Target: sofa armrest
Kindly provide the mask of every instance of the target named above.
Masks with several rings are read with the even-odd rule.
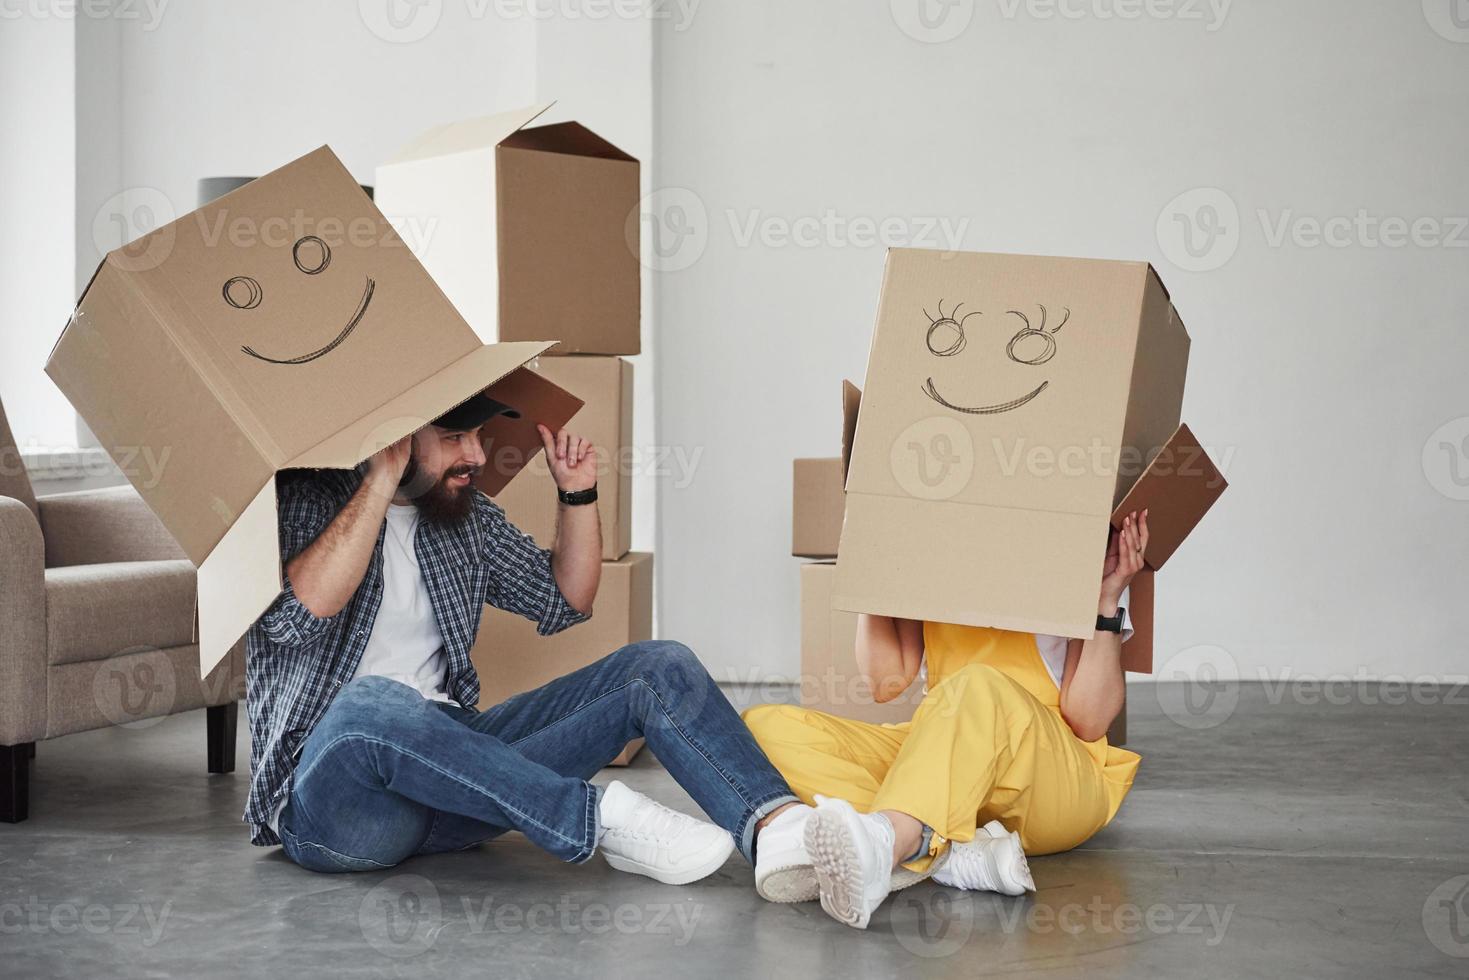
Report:
[[[0,744],[11,745],[43,739],[46,729],[47,682],[45,573],[43,540],[37,521],[27,505],[13,498],[0,496]]]
[[[187,556],[131,485],[50,495],[39,498],[40,524],[45,544],[45,566],[52,567],[111,562],[177,559]]]

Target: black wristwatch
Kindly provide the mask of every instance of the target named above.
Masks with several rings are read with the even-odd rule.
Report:
[[[1108,617],[1098,614],[1096,622],[1096,629],[1100,631],[1106,631],[1120,634],[1123,628],[1124,616],[1125,609],[1119,605],[1117,612],[1114,616]]]
[[[597,487],[595,483],[592,487],[583,490],[573,491],[568,491],[558,488],[558,498],[561,503],[572,506],[589,504],[597,501]]]

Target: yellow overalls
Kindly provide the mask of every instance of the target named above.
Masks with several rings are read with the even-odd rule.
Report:
[[[1078,739],[1061,716],[1059,690],[1046,669],[1033,634],[926,622],[923,629],[928,690],[910,722],[881,725],[861,722],[791,705],[762,705],[742,715],[764,751],[803,801],[812,803],[815,794],[845,799],[860,811],[896,810],[912,815],[935,829],[930,856],[905,865],[920,872],[952,841],[971,841],[977,827],[995,819],[1019,835],[1027,855],[1061,852],[1084,842],[1113,818],[1134,779],[1141,757],[1101,739],[1088,743]]]

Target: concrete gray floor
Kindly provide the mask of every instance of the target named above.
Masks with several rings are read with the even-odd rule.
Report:
[[[1469,693],[1428,688],[1384,704],[1377,688],[1339,689],[1328,704],[1317,692],[1247,685],[1206,692],[1171,686],[1132,688],[1130,745],[1145,756],[1139,780],[1116,821],[1080,850],[1032,861],[1039,893],[1019,900],[958,892],[926,883],[892,899],[864,934],[829,921],[816,905],[772,906],[757,899],[750,869],[736,858],[714,877],[680,889],[613,872],[598,858],[581,867],[560,866],[515,834],[470,852],[413,859],[391,872],[327,876],[302,871],[273,849],[251,848],[239,817],[245,800],[248,739],[242,711],[237,774],[205,775],[203,712],[169,718],[149,727],[88,733],[38,745],[30,821],[0,827],[0,977],[79,976],[491,976],[959,976],[1043,973],[1049,976],[1469,976]],[[672,804],[697,811],[647,752],[615,776]]]

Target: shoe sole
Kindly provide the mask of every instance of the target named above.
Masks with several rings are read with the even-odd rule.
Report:
[[[758,877],[756,883],[757,893],[764,899],[773,903],[786,904],[814,901],[819,898],[820,887],[815,870],[811,864],[791,864],[772,869],[762,877]]]
[[[820,896],[820,886],[814,866],[807,864],[795,864],[775,869],[762,878],[757,878],[756,885],[757,893],[766,900],[778,904],[789,904],[816,901]],[[916,872],[900,867],[893,869],[890,892],[897,892],[918,884],[932,876],[934,868],[923,872]]]
[[[861,912],[862,881],[860,860],[855,842],[845,821],[837,814],[817,809],[808,820],[805,831],[805,845],[812,858],[819,887],[819,897],[822,908],[834,919],[855,928],[866,929],[870,915]]]
[[[677,872],[665,872],[640,862],[604,851],[603,855],[608,864],[616,870],[645,876],[669,885],[683,885],[697,881],[709,876],[722,867],[734,850],[733,840],[731,838],[727,847],[721,848],[719,852],[712,852],[709,858],[699,865]]]
[[[938,863],[936,859],[931,865],[929,870],[921,872],[916,872],[900,866],[893,869],[890,887],[890,894],[913,886],[931,877]]]

